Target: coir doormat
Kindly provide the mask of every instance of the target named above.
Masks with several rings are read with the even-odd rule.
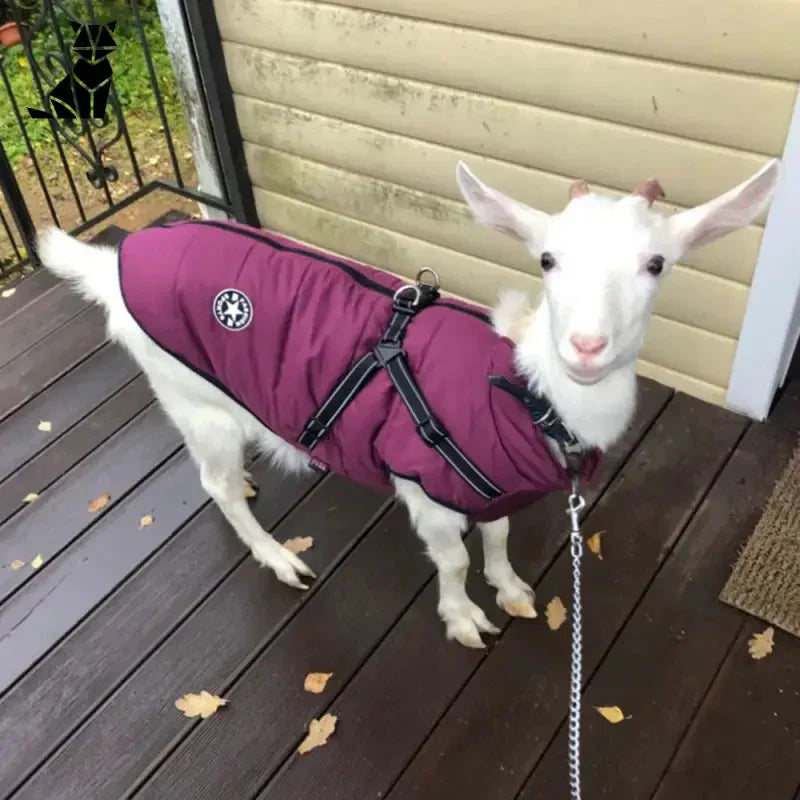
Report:
[[[738,559],[719,599],[800,637],[800,441],[768,501],[761,519]]]

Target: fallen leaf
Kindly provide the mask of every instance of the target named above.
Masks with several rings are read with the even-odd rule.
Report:
[[[23,502],[27,503],[31,503],[38,499],[39,495],[34,492],[30,492],[23,498]]]
[[[630,719],[631,715],[626,717],[620,707],[616,706],[610,707],[594,707],[609,723],[616,724],[626,719]]]
[[[763,658],[772,653],[774,642],[774,628],[770,626],[762,632],[754,634],[750,639],[748,643],[748,649],[751,656],[755,661]]]
[[[97,513],[106,507],[111,501],[110,493],[106,492],[101,495],[90,502],[87,510],[91,513]]]
[[[154,520],[153,515],[145,515],[141,517],[139,525],[139,530],[149,526],[153,524]]]
[[[45,432],[49,432],[52,430],[52,426],[51,422],[47,421],[40,421],[37,427],[39,431]]]
[[[314,719],[309,723],[308,734],[298,747],[297,752],[300,754],[304,754],[318,747],[326,744],[329,738],[335,731],[337,720],[337,716],[327,713],[318,720]]]
[[[34,569],[38,569],[42,566],[43,562],[43,558],[41,554],[39,554],[31,561],[30,566]]]
[[[2,292],[2,298],[10,298],[16,291],[16,287],[12,287],[12,288],[7,289]]]
[[[562,626],[566,619],[567,613],[562,601],[557,595],[548,604],[546,608],[546,620],[551,630],[557,630]]]
[[[304,686],[305,691],[316,694],[322,693],[326,687],[327,683],[332,676],[333,673],[310,673],[305,677]]]
[[[313,545],[313,537],[297,537],[284,541],[283,546],[291,552],[297,554],[309,550]]]
[[[601,535],[605,533],[605,531],[599,531],[586,540],[586,544],[589,550],[601,560],[603,560],[603,557],[601,549]]]
[[[227,705],[227,701],[204,690],[200,694],[188,693],[175,701],[175,705],[178,710],[182,711],[186,717],[192,718],[199,715],[203,719],[207,718],[212,715],[222,706]]]
[[[12,570],[18,570],[25,566],[25,562],[21,560],[17,559],[13,561],[12,561],[10,565]]]

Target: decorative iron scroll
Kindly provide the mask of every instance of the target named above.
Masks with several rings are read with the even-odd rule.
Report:
[[[28,63],[42,103],[41,113],[31,109],[31,116],[41,118],[47,117],[53,130],[90,166],[85,176],[98,189],[118,179],[118,170],[112,165],[104,163],[108,149],[121,139],[124,123],[120,107],[113,93],[106,104],[102,117],[66,117],[50,113],[50,92],[75,69],[74,47],[83,44],[80,40],[85,34],[86,21],[75,19],[64,5],[53,0],[6,0],[11,8],[12,17],[17,23]],[[47,50],[39,60],[34,54],[33,43],[36,37],[49,29],[53,30],[59,48]],[[74,110],[79,107],[79,100],[75,95],[75,82],[71,80]],[[70,24],[65,31],[59,24],[59,15]],[[87,12],[93,18],[91,4],[87,2]],[[0,48],[0,61],[8,52]]]

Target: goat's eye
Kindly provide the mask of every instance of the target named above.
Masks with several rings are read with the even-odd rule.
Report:
[[[646,268],[649,273],[654,276],[658,276],[662,273],[664,266],[664,260],[663,256],[657,255],[652,257],[651,257],[647,263]]]
[[[546,272],[553,268],[556,264],[555,258],[548,252],[544,252],[541,256],[541,266],[542,270]]]

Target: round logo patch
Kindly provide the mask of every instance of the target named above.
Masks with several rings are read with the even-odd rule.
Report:
[[[218,293],[213,302],[213,312],[218,322],[228,330],[237,331],[246,328],[252,320],[253,307],[248,297],[241,291],[229,288]]]

